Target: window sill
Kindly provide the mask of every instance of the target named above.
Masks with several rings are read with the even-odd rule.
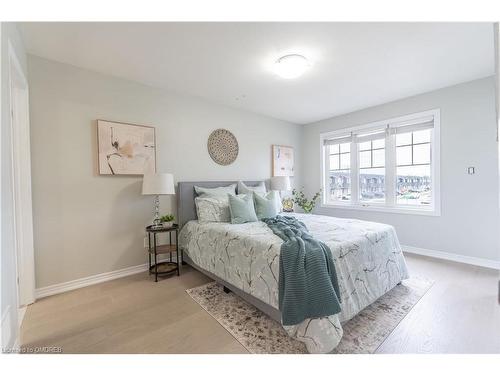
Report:
[[[390,213],[401,214],[413,215],[434,216],[441,216],[439,210],[433,209],[412,208],[398,207],[390,207],[379,205],[353,205],[345,203],[322,203],[319,207],[326,208],[345,209],[349,210],[370,211]]]

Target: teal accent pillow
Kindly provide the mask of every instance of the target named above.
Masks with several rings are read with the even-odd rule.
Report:
[[[232,224],[240,224],[248,222],[253,222],[258,221],[255,211],[253,198],[253,194],[240,195],[236,196],[228,194],[229,206]]]
[[[257,195],[259,194],[254,194],[254,199],[256,215],[259,220],[266,218],[273,218],[279,214],[279,195],[277,191],[272,191],[267,194],[263,196]]]
[[[221,196],[226,197],[228,193],[229,194],[235,195],[236,193],[236,184],[231,184],[231,185],[214,188],[207,188],[196,186],[194,186],[197,195],[201,197],[214,196]]]
[[[266,187],[264,182],[263,181],[258,184],[259,185],[252,186],[248,186],[241,181],[239,181],[237,185],[237,188],[238,194],[250,194],[255,193],[261,195],[267,194],[266,193]]]

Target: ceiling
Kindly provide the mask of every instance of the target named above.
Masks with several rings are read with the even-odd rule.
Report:
[[[211,101],[299,124],[309,123],[341,114],[494,74],[494,56],[493,27],[491,23],[20,23],[20,27],[28,52],[49,59],[162,88],[169,89],[206,98]],[[290,53],[304,54],[313,64],[304,75],[294,80],[284,80],[272,72],[273,63],[281,56]]]

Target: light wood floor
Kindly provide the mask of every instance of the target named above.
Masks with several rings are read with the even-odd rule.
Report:
[[[64,353],[248,353],[245,349],[220,325],[185,293],[186,289],[209,282],[208,278],[195,270],[185,266],[181,276],[164,279],[156,283],[145,273],[132,276],[41,299],[28,307],[21,331],[22,345],[27,347],[44,346],[60,346]],[[378,349],[377,353],[500,353],[500,308],[497,303],[498,272],[492,270],[413,255],[406,255],[411,273],[435,279],[435,284],[402,321]]]

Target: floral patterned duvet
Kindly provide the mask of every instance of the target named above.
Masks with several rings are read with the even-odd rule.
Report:
[[[284,327],[290,336],[304,343],[310,353],[326,353],[332,351],[340,341],[343,332],[341,322],[351,319],[360,311],[408,277],[407,267],[394,228],[388,225],[351,219],[345,219],[326,216],[294,213],[290,215],[305,223],[311,234],[316,238],[326,243],[331,249],[340,285],[342,312],[336,315],[317,319],[308,319],[297,325]],[[182,228],[179,239],[179,245],[195,264],[277,309],[278,305],[278,291],[279,257],[282,240],[271,231],[265,223],[257,222],[242,224],[218,223],[208,223],[200,224],[196,221],[190,221]]]

